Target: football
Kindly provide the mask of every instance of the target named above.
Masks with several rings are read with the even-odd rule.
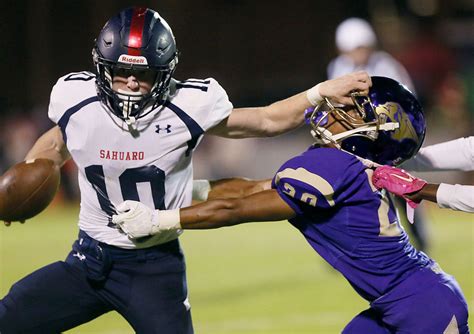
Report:
[[[54,164],[52,160],[46,159],[33,159],[16,164],[6,171],[0,178],[0,220],[7,221],[22,221],[30,218],[36,215],[45,209],[53,199],[57,191],[60,180],[60,172],[59,167]]]

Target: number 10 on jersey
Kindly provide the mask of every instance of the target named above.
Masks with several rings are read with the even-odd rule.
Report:
[[[129,200],[140,201],[137,184],[138,182],[149,183],[155,209],[163,210],[166,209],[164,204],[165,186],[165,175],[164,171],[153,165],[127,169],[119,176],[118,181],[120,185],[121,193],[124,201]],[[103,167],[102,165],[92,165],[85,168],[85,172],[87,179],[92,185],[96,192],[99,204],[102,210],[111,218],[116,212],[114,205],[111,202],[107,190]]]

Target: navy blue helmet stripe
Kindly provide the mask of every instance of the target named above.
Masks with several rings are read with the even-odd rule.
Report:
[[[63,135],[64,142],[67,143],[66,128],[70,119],[71,116],[78,111],[89,104],[94,102],[98,102],[99,101],[99,97],[97,96],[93,96],[83,101],[68,109],[59,120],[58,123],[57,123],[61,130]]]
[[[186,151],[186,156],[189,156],[190,152],[195,148],[200,137],[204,132],[204,131],[197,122],[193,119],[180,108],[174,104],[167,100],[164,105],[175,113],[185,124],[189,131],[191,135],[191,139],[187,142],[188,148]]]

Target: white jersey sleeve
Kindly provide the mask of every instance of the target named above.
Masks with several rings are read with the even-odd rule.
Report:
[[[229,116],[233,109],[233,105],[229,100],[227,93],[215,79],[211,78],[207,78],[202,80],[198,79],[190,79],[176,83],[177,93],[176,98],[171,99],[171,103],[175,103],[192,118],[194,119],[204,132],[218,124]]]
[[[48,117],[57,125],[63,116],[67,117],[66,113],[73,111],[74,107],[79,108],[81,103],[85,100],[97,98],[94,84],[90,85],[95,81],[95,75],[90,72],[85,71],[81,72],[74,72],[59,78],[57,82],[53,87],[50,97],[50,102],[48,112]]]
[[[461,211],[467,212],[474,213],[474,186],[460,185],[459,184],[453,185],[441,183],[439,186],[436,196],[439,207],[444,208],[448,208]]]
[[[407,170],[412,171],[426,172],[429,171],[442,171],[453,170],[470,171],[474,170],[474,136],[471,136],[424,147],[420,149],[417,155],[403,164],[402,167]]]
[[[233,105],[229,100],[227,93],[217,81],[211,78],[211,92],[213,95],[212,99],[213,101],[213,105],[208,114],[206,119],[204,123],[204,129],[207,130],[213,127],[219,123],[224,119],[228,117],[233,109]]]

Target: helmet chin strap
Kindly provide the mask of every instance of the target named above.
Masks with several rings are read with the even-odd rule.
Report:
[[[335,144],[339,149],[340,147],[338,141],[345,138],[357,133],[364,132],[376,131],[380,130],[387,131],[392,131],[400,127],[398,122],[388,122],[378,126],[374,125],[368,126],[364,126],[360,127],[333,135],[330,131],[323,127],[317,127],[316,130],[311,130],[311,134],[315,140],[315,143],[320,145]],[[320,135],[318,135],[318,131]]]
[[[339,148],[340,148],[339,144],[335,141],[333,141],[333,136],[331,132],[323,127],[317,127],[316,129],[312,129],[311,131],[311,135],[312,135],[315,141],[315,144],[321,145],[334,144]]]

